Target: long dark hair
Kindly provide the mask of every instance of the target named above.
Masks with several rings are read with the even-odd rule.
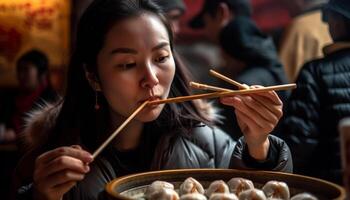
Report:
[[[96,59],[98,53],[104,45],[105,35],[116,22],[132,17],[138,16],[144,13],[150,13],[159,17],[168,31],[171,49],[173,50],[173,38],[170,26],[163,15],[161,9],[150,0],[95,0],[87,9],[80,20],[77,31],[77,44],[70,63],[68,71],[68,79],[65,97],[59,106],[62,106],[55,125],[49,137],[49,141],[54,142],[48,148],[79,143],[89,150],[94,150],[107,136],[107,129],[109,120],[107,100],[101,94],[98,100],[101,108],[98,112],[94,109],[95,101],[95,92],[90,86],[85,76],[85,70],[94,74],[98,78]],[[186,128],[190,128],[201,122],[210,124],[210,119],[200,112],[197,105],[192,102],[166,105],[158,119],[150,123],[161,126],[165,131],[179,127]],[[170,96],[181,96],[190,94],[185,69],[179,60],[174,55],[176,67],[175,76],[171,86]]]

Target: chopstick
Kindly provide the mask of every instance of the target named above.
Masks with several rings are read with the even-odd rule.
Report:
[[[224,88],[212,86],[204,84],[202,84],[194,82],[190,82],[189,85],[194,88],[198,89],[209,90],[214,91],[227,92],[231,92],[235,90],[232,90]]]
[[[138,107],[116,130],[109,137],[92,155],[94,159],[97,157],[97,156],[118,134],[135,116],[150,102],[148,101],[146,101]]]
[[[209,73],[215,77],[227,82],[236,86],[240,89],[249,89],[249,86],[248,86],[244,84],[242,84],[227,77],[211,69],[210,71],[209,69]]]
[[[149,102],[149,105],[154,105],[168,103],[175,103],[193,100],[198,99],[205,99],[222,97],[229,96],[245,94],[251,94],[264,92],[271,91],[287,90],[296,88],[296,84],[292,83],[294,84],[289,84],[270,86],[261,88],[257,88],[242,90],[233,91],[221,92],[214,92],[210,93],[193,95],[185,96],[170,98],[162,100],[157,100]]]

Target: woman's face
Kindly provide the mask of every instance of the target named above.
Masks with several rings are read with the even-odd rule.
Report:
[[[169,93],[171,84],[175,73],[175,65],[170,45],[169,36],[165,27],[158,17],[151,14],[143,14],[139,16],[127,19],[121,21],[112,26],[106,36],[104,45],[98,55],[97,58],[99,81],[103,94],[107,100],[110,108],[113,120],[121,121],[132,114],[132,112],[146,100],[163,99],[167,98]],[[164,104],[160,105],[148,106],[139,113],[135,119],[144,122],[155,120],[162,111]]]

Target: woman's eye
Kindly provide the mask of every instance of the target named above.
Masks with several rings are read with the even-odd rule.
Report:
[[[124,63],[122,64],[121,64],[116,65],[120,68],[125,69],[123,70],[128,69],[135,67],[136,65],[136,63]]]
[[[169,55],[165,55],[167,56],[160,56],[154,60],[159,63],[163,63],[166,62],[166,61],[169,57]]]

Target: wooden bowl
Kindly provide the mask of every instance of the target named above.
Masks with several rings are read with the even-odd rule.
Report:
[[[115,179],[107,184],[105,188],[110,199],[119,199],[123,200],[132,199],[143,199],[143,195],[148,185],[157,180],[167,181],[174,184],[176,190],[178,189],[180,184],[188,177],[192,177],[199,181],[206,189],[213,180],[223,180],[226,182],[232,178],[237,177],[246,178],[252,180],[256,188],[261,188],[267,182],[273,180],[282,181],[286,182],[289,187],[291,196],[303,192],[307,192],[316,196],[321,200],[329,200],[333,199],[338,200],[344,200],[346,195],[344,188],[336,184],[330,182],[315,178],[293,174],[268,171],[251,171],[228,169],[182,169],[178,170],[171,170],[157,171],[135,174],[122,177]]]

